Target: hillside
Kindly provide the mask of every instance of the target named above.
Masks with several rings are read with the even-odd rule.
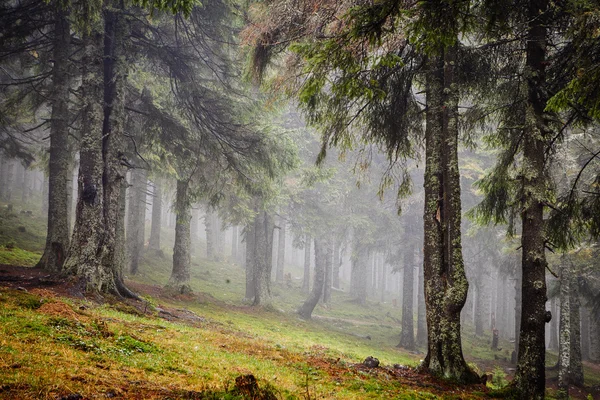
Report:
[[[255,309],[243,303],[244,272],[240,267],[230,262],[211,262],[199,257],[193,259],[192,286],[194,294],[184,296],[166,292],[161,287],[168,280],[170,257],[146,252],[139,275],[128,277],[127,284],[142,296],[142,301],[124,301],[112,298],[84,298],[69,282],[30,267],[0,266],[0,399],[78,399],[111,398],[134,399],[202,399],[221,398],[308,399],[325,398],[348,399],[384,398],[413,399],[457,399],[498,397],[502,392],[493,392],[506,384],[513,367],[508,363],[510,342],[501,342],[499,352],[489,351],[489,337],[477,338],[467,328],[463,334],[466,359],[481,373],[489,375],[489,384],[461,387],[420,374],[415,368],[424,354],[409,352],[396,348],[400,330],[400,309],[391,304],[370,302],[364,307],[357,306],[343,293],[334,291],[331,305],[317,307],[311,321],[300,320],[295,312],[304,297],[296,281],[273,286],[273,307]],[[597,397],[600,372],[596,366],[586,365],[587,389],[579,392],[578,399],[591,393]],[[36,248],[29,248],[17,238],[8,248],[2,247],[3,260],[11,260],[10,254],[38,255]],[[368,355],[378,358],[382,365],[372,369],[362,363]],[[16,213],[9,220],[19,223],[23,217]],[[14,257],[15,265],[27,259]],[[549,354],[549,366],[557,359]],[[258,390],[253,384],[250,375],[256,378]]]

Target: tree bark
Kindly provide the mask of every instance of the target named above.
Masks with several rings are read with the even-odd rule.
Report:
[[[99,19],[83,15],[91,30],[84,35],[82,90],[83,111],[80,159],[80,171],[78,180],[79,194],[73,238],[63,270],[77,276],[85,290],[101,293],[113,293],[121,296],[136,297],[123,283],[116,268],[117,248],[116,244],[118,219],[121,208],[119,202],[124,173],[121,163],[124,122],[124,89],[127,62],[124,57],[123,46],[126,26],[119,3],[106,8]]]
[[[156,178],[154,182],[153,191],[152,213],[151,220],[151,228],[149,242],[149,248],[157,251],[160,250],[160,243],[162,208],[162,197],[161,178]]]
[[[55,19],[53,51],[54,64],[52,73],[53,87],[51,103],[52,107],[50,135],[48,207],[47,213],[48,217],[46,242],[44,252],[36,267],[55,272],[60,272],[66,257],[69,246],[69,208],[67,183],[70,178],[69,173],[70,150],[68,144],[69,123],[68,118],[69,79],[68,70],[71,36],[67,9],[57,4],[55,8]]]
[[[322,238],[315,238],[315,267],[314,282],[312,290],[309,296],[297,312],[303,319],[310,319],[313,311],[322,296],[325,279],[326,260],[331,257],[331,250],[326,240]]]
[[[415,350],[414,329],[413,300],[414,294],[413,290],[414,286],[414,252],[412,247],[407,247],[404,254],[402,302],[402,323],[400,341],[397,347],[401,347],[410,350]]]
[[[560,318],[559,349],[559,354],[558,367],[559,365],[558,379],[559,397],[563,399],[568,399],[569,395],[569,380],[571,356],[571,344],[572,337],[570,316],[571,318],[570,293],[570,285],[571,283],[570,272],[567,267],[563,265],[561,269],[560,304]]]
[[[468,366],[463,358],[460,327],[460,314],[467,297],[468,287],[463,264],[461,240],[461,215],[460,182],[457,151],[458,147],[458,92],[454,79],[454,72],[456,57],[456,48],[452,46],[445,49],[442,56],[434,56],[429,60],[426,81],[426,153],[424,227],[424,272],[426,308],[428,335],[428,350],[422,366],[436,375],[462,382],[478,382],[478,377]]]
[[[190,227],[191,217],[191,205],[188,192],[189,186],[189,181],[185,180],[177,180],[175,212],[176,212],[175,241],[173,251],[173,266],[171,275],[166,287],[182,294],[191,293],[192,291],[190,284],[190,266],[191,262],[190,253],[190,237],[191,231]]]
[[[101,21],[91,24],[91,31],[83,36],[82,76],[81,93],[83,105],[82,126],[80,144],[80,170],[78,180],[78,191],[79,195],[76,213],[76,218],[73,235],[68,254],[63,267],[65,271],[80,278],[84,290],[102,292],[117,291],[113,280],[112,271],[102,268],[100,256],[104,231],[103,220],[103,156],[102,152],[103,132],[103,38],[104,34],[98,25]]]
[[[546,267],[544,225],[544,209],[546,186],[545,173],[547,146],[553,135],[549,130],[549,117],[545,112],[547,99],[545,69],[546,61],[547,31],[546,22],[548,10],[548,0],[530,0],[528,7],[528,28],[526,50],[526,59],[528,95],[526,110],[526,123],[523,141],[523,157],[522,234],[521,238],[522,252],[522,298],[527,300],[522,305],[518,359],[518,363],[513,384],[520,398],[543,399],[545,394],[545,323],[550,321],[551,315],[545,311],[545,304],[547,300],[545,275]]]
[[[571,273],[570,292],[569,291],[570,302],[569,300],[570,305],[569,309],[570,315],[569,319],[570,323],[571,338],[570,343],[570,357],[569,382],[575,386],[582,387],[584,383],[584,377],[582,361],[581,340],[581,331],[580,304],[578,283],[576,274]]]

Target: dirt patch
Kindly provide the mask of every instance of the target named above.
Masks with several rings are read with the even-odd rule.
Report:
[[[74,281],[65,278],[41,269],[32,267],[22,267],[0,264],[0,286],[2,286],[14,289],[21,288],[28,291],[34,289],[43,291],[38,294],[44,298],[51,292],[56,296],[60,296],[81,298],[83,297],[74,287]]]
[[[42,304],[38,311],[47,315],[58,317],[61,317],[66,319],[79,321],[85,317],[76,313],[68,304],[58,301],[54,302],[46,302]]]

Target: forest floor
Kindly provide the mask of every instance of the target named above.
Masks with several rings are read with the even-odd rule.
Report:
[[[383,352],[382,366],[369,368],[359,361],[368,355],[379,356],[377,349],[363,335],[336,330],[332,323],[352,324],[363,328],[370,322],[355,318],[320,317],[313,321],[303,321],[283,310],[259,309],[218,299],[209,293],[198,292],[187,296],[167,294],[160,286],[129,280],[128,285],[144,297],[144,301],[124,301],[107,298],[86,298],[76,291],[71,283],[35,268],[0,265],[0,399],[61,399],[66,400],[108,398],[137,399],[182,399],[245,398],[268,399],[298,398],[311,399],[323,398],[472,399],[500,397],[486,385],[459,386],[418,372],[414,367],[420,355],[396,350]],[[490,373],[490,379],[499,380],[497,360],[477,360],[477,368]],[[600,397],[600,386],[571,390],[573,398]],[[595,375],[600,376],[598,366],[587,365]],[[548,387],[555,386],[550,378]]]

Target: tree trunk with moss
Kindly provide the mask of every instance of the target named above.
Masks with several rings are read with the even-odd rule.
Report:
[[[69,81],[68,68],[70,52],[70,25],[68,19],[68,11],[59,5],[55,5],[55,18],[53,52],[54,63],[52,72],[53,88],[51,99],[52,110],[50,136],[49,174],[47,236],[45,250],[36,267],[55,272],[60,272],[66,257],[69,246],[69,196],[67,183],[70,179],[70,150],[68,144],[69,123],[68,118]],[[28,188],[23,187],[25,194]]]
[[[76,211],[76,217],[72,239],[67,257],[63,266],[63,270],[80,278],[83,290],[102,292],[112,291],[115,289],[110,272],[105,270],[101,264],[100,254],[104,228],[103,223],[103,188],[102,184],[103,172],[102,144],[103,112],[103,33],[97,21],[91,28],[91,32],[83,36],[82,75],[81,94],[83,106],[80,146],[80,168],[78,180],[78,190],[79,196]]]
[[[166,288],[183,294],[192,292],[190,285],[190,272],[191,258],[190,254],[191,232],[190,226],[192,214],[191,213],[191,204],[188,191],[190,183],[186,180],[177,180],[175,209],[176,215],[175,238],[173,253],[173,263],[172,272]]]
[[[83,290],[101,293],[111,293],[123,296],[136,297],[124,286],[118,270],[116,234],[120,210],[121,186],[125,175],[120,162],[123,153],[122,140],[124,125],[124,88],[127,61],[122,57],[126,23],[117,3],[115,7],[106,8],[99,19],[86,16],[90,30],[83,38],[84,48],[83,53],[82,100],[83,104],[82,135],[80,142],[80,169],[78,181],[79,193],[73,237],[63,271],[78,276]]]
[[[518,363],[513,384],[520,398],[543,399],[545,394],[545,323],[550,321],[550,314],[545,311],[546,295],[546,284],[545,277],[546,267],[544,225],[544,209],[546,186],[545,172],[547,147],[553,135],[549,128],[549,116],[545,111],[547,100],[545,68],[546,64],[547,29],[546,24],[548,9],[548,0],[530,0],[528,7],[528,27],[526,51],[526,59],[528,95],[526,109],[526,121],[523,142],[523,155],[522,234],[521,238],[522,252],[522,298],[527,300],[522,303],[518,359]]]
[[[117,242],[121,236],[122,212],[122,190],[125,183],[126,170],[121,161],[124,153],[125,117],[125,86],[128,64],[125,56],[126,52],[124,45],[127,35],[127,24],[120,3],[116,2],[104,11],[105,23],[104,48],[104,113],[102,146],[103,164],[103,204],[104,232],[102,256],[102,262],[104,270],[111,271],[118,291],[122,296],[135,297],[124,285],[122,281],[122,269],[123,251],[122,242]]]
[[[570,311],[571,333],[572,335],[570,345],[571,343],[571,357],[569,379],[572,384],[579,387],[583,387],[584,383],[584,374],[582,360],[581,331],[581,316],[580,312],[581,304],[579,296],[577,277],[573,274],[573,279],[570,286]]]
[[[559,398],[568,399],[569,395],[569,379],[571,355],[571,344],[572,336],[571,329],[570,294],[569,296],[571,280],[568,268],[563,265],[561,269],[560,300],[560,328],[559,339],[558,380]]]
[[[458,164],[458,90],[454,81],[454,73],[456,57],[456,47],[448,47],[443,52],[443,56],[432,56],[427,62],[426,89],[426,99],[427,103],[426,118],[425,151],[426,155],[424,223],[424,269],[425,291],[428,337],[427,354],[423,363],[424,368],[436,375],[461,382],[473,382],[478,380],[477,376],[468,366],[463,358],[460,327],[460,314],[466,300],[468,288],[462,257],[460,179]]]

